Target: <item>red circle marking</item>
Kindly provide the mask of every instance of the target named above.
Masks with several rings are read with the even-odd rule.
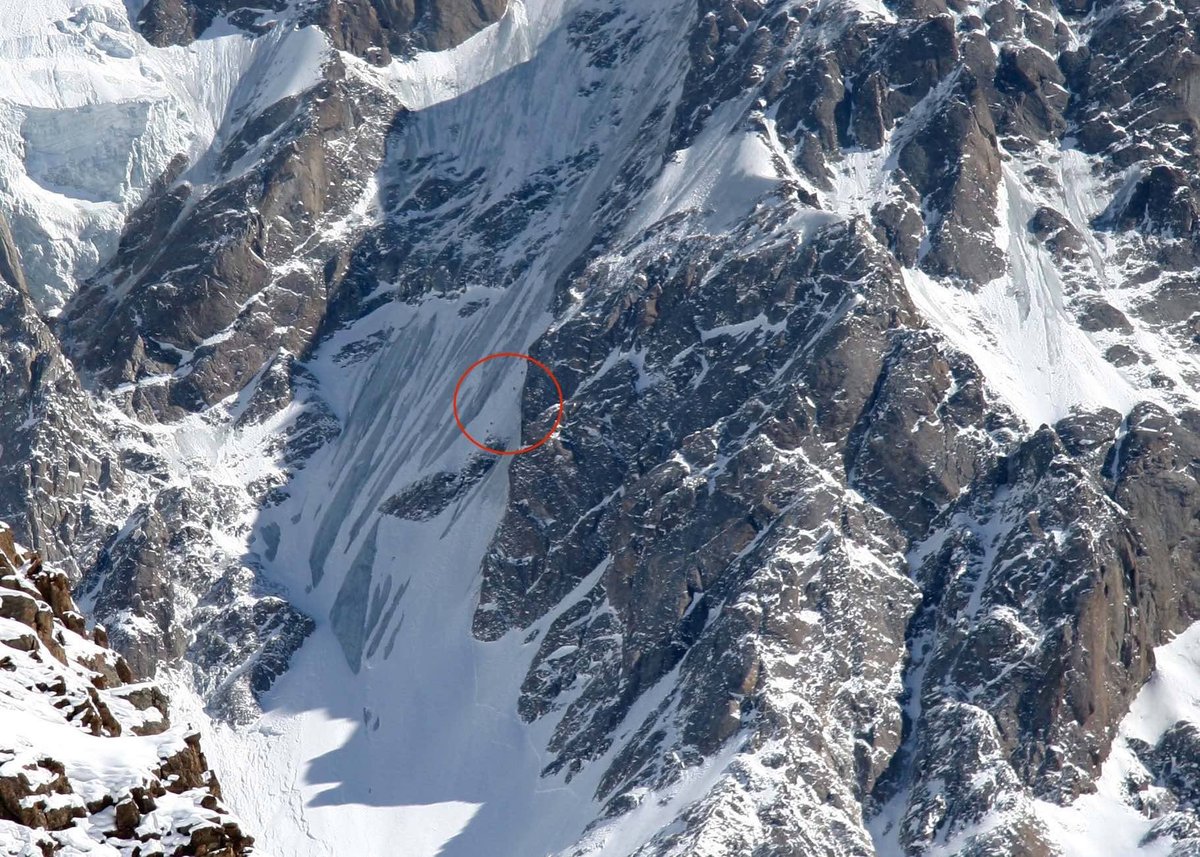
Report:
[[[564,415],[565,403],[563,392],[558,380],[548,366],[527,354],[512,352],[500,352],[483,357],[469,366],[460,377],[455,387],[452,404],[455,421],[459,429],[468,440],[477,447],[492,454],[513,456],[530,452],[540,447],[550,439],[561,424]],[[458,398],[462,385],[471,372],[484,363],[497,358],[518,358],[533,364],[545,372],[554,384],[558,398],[558,410],[553,426],[541,439],[531,445],[515,450],[501,450],[490,447],[476,440],[469,432],[460,418],[458,407]]]

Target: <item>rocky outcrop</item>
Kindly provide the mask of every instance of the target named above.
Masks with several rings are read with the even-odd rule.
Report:
[[[0,515],[17,526],[20,537],[51,559],[62,562],[74,574],[93,559],[112,519],[98,506],[84,501],[87,495],[111,500],[118,511],[121,505],[114,497],[122,487],[122,473],[108,434],[99,424],[92,405],[52,331],[37,311],[27,290],[18,250],[14,245],[4,219],[0,214]]]
[[[303,353],[320,327],[329,291],[335,288],[344,265],[334,223],[345,229],[356,205],[370,201],[370,176],[382,157],[385,137],[400,110],[393,96],[349,74],[335,58],[326,68],[326,79],[312,91],[277,102],[234,134],[218,155],[223,174],[231,177],[192,201],[193,188],[184,180],[163,182],[131,220],[131,231],[96,282],[81,290],[64,314],[62,325],[77,365],[104,385],[131,387],[129,407],[139,415],[169,418],[209,407],[246,386],[277,352]],[[248,157],[251,165],[243,171],[234,167]],[[275,325],[273,318],[288,317],[288,325]]]
[[[303,5],[294,13],[283,0],[266,3],[241,0],[149,0],[138,15],[138,25],[148,40],[158,46],[189,44],[203,35],[218,17],[255,35],[278,25],[281,11],[286,22],[293,17],[299,25],[316,24],[325,30],[335,47],[348,51],[379,65],[387,64],[394,55],[406,56],[417,50],[443,50],[456,46],[485,27],[499,20],[507,9],[507,0],[321,0]]]
[[[1124,486],[1144,465],[1118,461],[1129,436],[1120,437],[1121,416],[1111,413],[1072,417],[1025,440],[944,513],[933,538],[916,548],[916,573],[928,595],[913,624],[915,671],[922,680],[912,691],[924,728],[911,743],[912,758],[897,757],[895,771],[911,794],[899,837],[909,853],[921,853],[942,836],[969,835],[996,806],[1007,806],[1006,821],[973,843],[968,853],[984,853],[1000,839],[1033,847],[1036,822],[1024,792],[1065,803],[1092,788],[1121,717],[1153,668],[1152,650],[1194,621],[1195,534],[1171,525],[1160,538],[1144,515],[1192,518],[1194,503],[1178,507],[1178,498],[1197,491],[1196,473],[1180,474],[1176,485],[1163,484],[1166,460],[1151,466],[1157,486],[1130,503]],[[1195,441],[1182,427],[1163,428],[1181,444],[1167,456],[1186,455]],[[1130,432],[1142,434],[1135,426],[1154,416],[1140,411],[1130,416]],[[971,740],[947,744],[942,735],[970,733]],[[987,778],[961,776],[958,772],[988,770]],[[1042,840],[1042,854],[1054,851]]]
[[[151,503],[135,510],[123,530],[105,545],[98,560],[82,581],[81,590],[92,603],[91,614],[107,622],[113,646],[124,653],[139,674],[152,676],[160,665],[187,663],[194,669],[196,684],[206,692],[211,710],[231,720],[253,718],[258,710],[256,700],[286,668],[291,657],[314,628],[312,620],[292,606],[263,581],[260,571],[251,561],[225,553],[214,538],[215,527],[235,525],[233,520],[213,521],[209,515],[235,514],[242,504],[213,483],[200,480],[185,488],[167,488],[158,492]]]
[[[195,528],[193,514],[210,514],[216,499],[218,513],[234,521],[236,504],[209,482],[170,485],[171,473],[161,457],[146,452],[144,437],[105,426],[46,322],[40,317],[25,289],[17,251],[11,243],[0,240],[0,331],[0,389],[0,511],[20,525],[19,536],[70,570],[70,583],[87,593],[103,581],[105,593],[92,598],[92,617],[110,625],[113,645],[126,656],[140,675],[153,676],[159,664],[175,662],[192,650],[206,686],[222,688],[212,705],[232,718],[257,710],[254,696],[266,691],[312,628],[311,621],[262,584],[257,570],[238,557],[228,557],[226,565],[197,576],[195,568],[209,569],[220,555],[210,533]],[[305,448],[305,437],[329,435],[328,415],[315,408],[296,417],[289,434],[297,451]],[[276,486],[270,479],[252,488],[261,496]],[[181,621],[184,610],[195,611],[195,621]],[[194,553],[179,550],[186,541],[194,541]],[[290,401],[290,381],[284,386]]]
[[[381,513],[407,520],[421,521],[435,518],[483,478],[495,464],[495,458],[490,456],[478,456],[463,471],[454,473],[444,472],[422,479],[389,498],[380,507]]]
[[[270,0],[266,3],[237,0],[150,0],[142,6],[137,19],[137,24],[149,42],[157,46],[180,45],[189,44],[202,35],[218,17],[228,16],[229,22],[253,32],[271,26],[269,13],[277,13],[287,8],[286,0]]]
[[[349,3],[333,2],[318,4],[310,19],[326,30],[336,48],[351,52],[377,64],[386,64],[394,56],[404,57],[420,50],[440,51],[454,47],[484,28],[500,20],[508,7],[508,0],[355,0]]]
[[[9,847],[25,847],[27,854],[75,853],[81,845],[156,852],[173,857],[239,857],[253,853],[252,840],[221,806],[221,790],[192,731],[171,724],[166,696],[153,684],[136,683],[127,661],[107,647],[105,629],[96,625],[90,630],[71,597],[66,575],[43,565],[40,557],[17,546],[10,530],[0,524],[0,712],[7,726],[0,738],[0,839]],[[79,731],[88,738],[71,739]]]
[[[747,758],[762,758],[771,772],[748,786],[790,853],[824,853],[821,838],[798,820],[819,812],[829,825],[860,826],[859,810],[901,745],[901,709],[892,703],[900,662],[892,659],[920,596],[904,573],[904,531],[883,510],[919,530],[938,508],[937,496],[954,496],[993,451],[985,432],[988,404],[970,366],[950,363],[933,342],[919,334],[895,264],[868,231],[841,223],[799,247],[787,241],[757,253],[738,253],[739,235],[716,251],[668,233],[634,261],[625,260],[610,280],[603,261],[579,275],[591,284],[571,320],[537,343],[536,355],[557,365],[571,404],[567,424],[549,445],[512,463],[510,507],[487,555],[476,632],[489,639],[528,625],[556,604],[569,603],[543,635],[523,687],[522,712],[527,719],[556,718],[548,771],[572,774],[605,757],[599,793],[614,814],[630,809],[647,789],[666,789],[685,766],[718,751],[735,733],[747,736]],[[760,842],[702,826],[660,843],[664,855],[705,847],[748,850]],[[616,744],[610,726],[629,717],[635,703],[671,676],[670,687],[649,714],[640,714],[624,744]],[[533,400],[526,411],[530,437],[552,416],[548,401]],[[798,777],[823,789],[824,806],[793,785]],[[809,717],[830,726],[818,735],[797,725]],[[915,419],[933,424],[928,437],[907,431]],[[870,853],[870,839],[859,835],[850,853]],[[862,502],[868,485],[880,495],[880,506]],[[587,430],[602,415],[608,430],[601,435]],[[897,422],[910,448],[897,454]],[[962,426],[957,443],[945,441],[949,426]],[[645,355],[637,362],[611,359],[613,353]],[[1005,431],[1002,414],[990,430]]]

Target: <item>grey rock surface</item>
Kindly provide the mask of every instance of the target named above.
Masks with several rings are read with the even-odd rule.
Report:
[[[267,3],[238,0],[149,0],[137,15],[137,23],[147,39],[156,46],[187,45],[204,35],[218,18],[256,35],[293,18],[302,24],[315,24],[327,32],[333,45],[379,64],[386,64],[395,55],[406,56],[417,50],[443,50],[456,46],[485,27],[498,21],[507,9],[507,0],[321,0],[305,3],[271,0]]]
[[[462,88],[413,82],[423,51],[451,48],[505,15],[503,2],[325,3],[252,12],[247,4],[152,0],[138,20],[155,45],[189,44],[223,16],[254,38],[268,18],[320,24],[334,48],[315,87],[244,116],[212,155],[215,180],[192,182],[194,164],[177,159],[129,219],[118,248],[52,324],[40,317],[21,276],[20,246],[0,227],[0,496],[23,537],[70,568],[83,604],[139,672],[182,665],[214,713],[246,723],[309,636],[328,633],[356,678],[387,665],[426,548],[464,516],[490,523],[469,607],[477,642],[525,641],[515,714],[536,735],[546,788],[588,788],[598,814],[563,855],[605,854],[605,836],[716,767],[716,774],[621,855],[1059,855],[1063,848],[1045,814],[1098,792],[1106,763],[1132,755],[1117,801],[1145,817],[1146,838],[1188,854],[1198,839],[1195,725],[1181,719],[1150,743],[1129,737],[1121,726],[1155,670],[1155,654],[1200,618],[1200,328],[1195,8],[1182,1],[825,2],[566,3],[538,44],[491,39],[510,65]],[[554,370],[566,397],[564,423],[544,446],[501,465],[466,445],[442,413],[461,359],[496,341],[496,330]],[[556,392],[532,371],[494,441],[510,450],[543,438],[558,416]]]

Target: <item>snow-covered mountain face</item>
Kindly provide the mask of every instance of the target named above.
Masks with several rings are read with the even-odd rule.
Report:
[[[177,706],[206,722],[205,741],[233,808],[271,854],[473,856],[1179,854],[1198,848],[1200,583],[1200,188],[1197,184],[1197,9],[1185,1],[586,0],[282,2],[0,0],[0,202],[6,223],[0,234],[0,516],[73,576],[81,603],[138,671],[171,683]],[[499,351],[528,352],[554,370],[567,399],[562,427],[537,451],[513,457],[484,454],[457,431],[450,405],[456,380],[475,360]],[[537,442],[557,419],[557,391],[524,360],[494,360],[463,390],[458,409],[474,436],[509,450]]]
[[[71,599],[68,578],[14,543],[10,529],[0,527],[0,715],[4,725],[0,762],[0,847],[6,855],[88,854],[240,857],[251,854],[252,841],[218,803],[222,791],[200,748],[198,736],[188,728],[170,724],[167,696],[153,682],[134,682],[127,661],[107,647],[105,632],[99,625],[87,633],[86,622]]]

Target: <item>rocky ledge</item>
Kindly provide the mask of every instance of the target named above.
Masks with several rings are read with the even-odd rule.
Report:
[[[285,21],[322,27],[338,49],[349,51],[380,65],[388,63],[394,55],[407,55],[418,50],[443,50],[454,47],[503,16],[508,0],[317,0],[297,5],[280,0],[148,0],[136,20],[146,39],[156,46],[191,44],[219,20],[252,34],[261,34]]]
[[[99,855],[185,857],[241,857],[253,854],[252,840],[222,807],[220,787],[192,730],[169,722],[167,697],[156,684],[136,681],[125,659],[108,648],[107,633],[99,625],[90,630],[71,597],[67,575],[44,566],[39,556],[16,545],[9,529],[0,523],[0,853],[36,857],[40,855]]]

